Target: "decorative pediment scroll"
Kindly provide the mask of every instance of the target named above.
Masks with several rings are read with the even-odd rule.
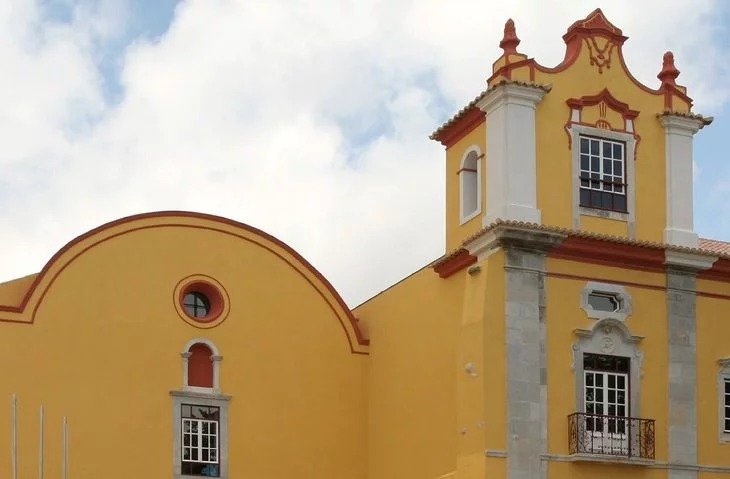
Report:
[[[630,109],[628,104],[621,102],[612,95],[608,89],[605,89],[596,95],[584,96],[580,98],[572,98],[565,101],[571,110],[568,123],[578,123],[597,127],[597,128],[634,133],[634,121],[639,114],[638,111]]]

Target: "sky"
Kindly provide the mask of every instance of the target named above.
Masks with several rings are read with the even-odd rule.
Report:
[[[644,83],[656,89],[663,51],[672,50],[696,112],[715,117],[714,123],[695,136],[695,229],[703,236],[730,241],[730,165],[726,140],[730,132],[730,2],[715,0],[510,1],[424,0],[3,0],[0,4],[0,142],[0,248],[0,282],[39,271],[56,251],[76,236],[115,218],[156,210],[192,210],[229,217],[267,231],[295,248],[328,278],[352,307],[444,254],[444,157],[442,147],[427,136],[486,86],[506,18],[514,18],[521,41],[519,50],[552,67],[564,57],[563,34],[570,24],[598,6],[629,38],[623,49],[629,69]]]

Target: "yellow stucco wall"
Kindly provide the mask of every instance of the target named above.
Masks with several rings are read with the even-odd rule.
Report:
[[[229,409],[229,477],[344,477],[365,478],[367,462],[366,426],[367,422],[366,355],[353,354],[337,314],[316,287],[317,277],[299,266],[284,249],[258,234],[214,221],[178,218],[141,220],[144,228],[113,236],[76,256],[54,279],[39,304],[33,324],[1,323],[4,348],[0,348],[0,361],[9,372],[0,383],[0,397],[5,402],[16,392],[19,404],[20,477],[35,477],[37,466],[38,405],[46,406],[46,476],[60,477],[60,419],[67,415],[70,427],[70,477],[87,478],[172,477],[172,401],[168,391],[182,387],[182,350],[187,341],[200,336],[212,340],[221,352],[221,391],[231,397]],[[175,311],[172,295],[178,280],[201,272],[217,279],[230,296],[230,314],[219,326],[200,330],[183,321]],[[0,435],[0,471],[9,472],[9,433]],[[9,414],[0,414],[0,430],[10,431]]]
[[[435,478],[454,470],[457,444],[455,355],[465,277],[465,273],[445,280],[439,278],[431,268],[424,268],[403,281],[374,297],[354,310],[357,317],[368,325],[371,342],[369,361],[369,410],[368,449],[370,457],[369,477],[381,479]]]
[[[720,391],[718,391],[718,374],[721,368],[717,360],[730,358],[730,345],[727,340],[730,336],[730,325],[727,320],[727,312],[730,305],[730,283],[720,282],[700,279],[698,283],[697,314],[697,418],[699,442],[698,461],[707,464],[724,464],[730,460],[730,442],[719,442],[719,412]],[[702,293],[708,293],[725,297],[710,297]]]
[[[6,282],[0,284],[0,304],[11,306],[19,306],[21,303],[24,296],[37,276],[37,274],[34,274]]]
[[[631,416],[656,420],[656,460],[667,460],[667,395],[668,359],[666,323],[666,294],[664,290],[664,274],[595,265],[549,258],[547,262],[548,277],[546,287],[548,293],[547,308],[548,416],[548,453],[568,455],[568,415],[581,409],[576,402],[576,380],[573,365],[572,347],[578,338],[573,331],[577,329],[590,330],[597,320],[588,318],[586,313],[581,307],[581,293],[588,280],[609,283],[631,283],[625,287],[632,301],[633,312],[624,322],[632,334],[644,338],[638,346],[643,354],[641,384],[631,384],[631,388],[640,387],[640,406],[631,410]],[[662,318],[661,328],[657,323],[657,318]]]

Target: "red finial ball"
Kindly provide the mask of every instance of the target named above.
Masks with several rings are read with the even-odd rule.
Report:
[[[657,76],[661,81],[663,85],[666,84],[676,86],[675,79],[679,76],[680,72],[674,65],[674,57],[672,51],[667,51],[663,56],[663,66],[660,72]]]
[[[520,39],[517,37],[514,22],[512,19],[508,19],[505,24],[504,31],[504,35],[499,45],[499,47],[503,49],[505,54],[517,54],[516,46],[520,43]]]

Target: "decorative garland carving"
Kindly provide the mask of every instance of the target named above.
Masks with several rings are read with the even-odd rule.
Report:
[[[589,52],[590,58],[590,64],[593,66],[597,66],[599,74],[602,74],[604,67],[608,69],[611,67],[611,59],[612,53],[616,45],[613,41],[608,40],[602,49],[596,41],[595,37],[591,36],[584,39]]]

